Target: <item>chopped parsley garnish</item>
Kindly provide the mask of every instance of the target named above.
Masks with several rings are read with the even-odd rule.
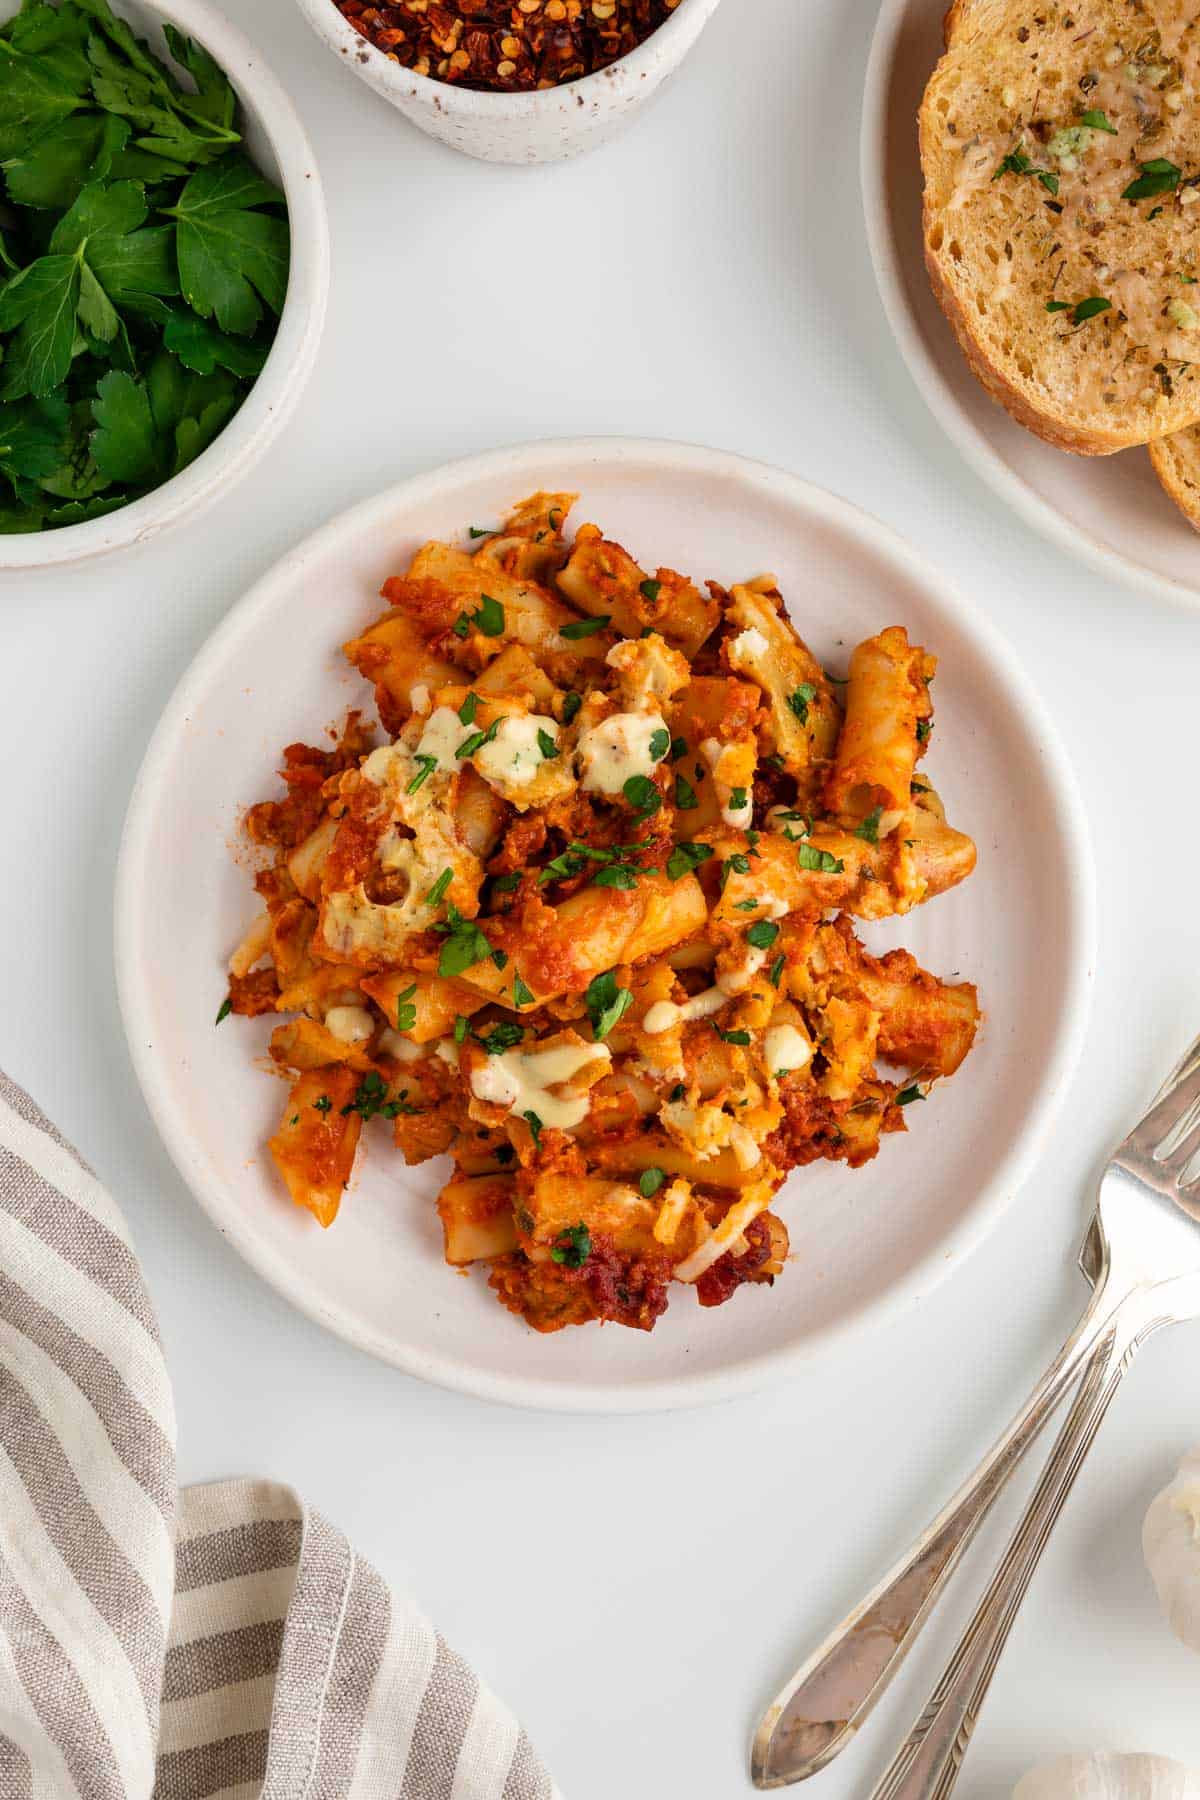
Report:
[[[498,954],[475,921],[465,919],[452,903],[448,908],[448,922],[432,927],[437,932],[444,935],[439,957],[438,974],[444,977],[455,976]]]
[[[1121,197],[1132,202],[1172,192],[1178,187],[1182,172],[1180,168],[1165,158],[1155,158],[1139,164],[1141,175],[1123,190]]]
[[[642,1196],[648,1199],[653,1197],[663,1185],[666,1179],[665,1173],[662,1169],[655,1167],[645,1169],[639,1180],[639,1189]]]
[[[628,890],[636,886],[637,872],[623,864],[616,863],[601,869],[592,877],[592,885],[603,888]]]
[[[453,1038],[456,1045],[461,1045],[465,1040],[470,1028],[469,1019],[463,1015],[456,1015],[453,1031]]]
[[[735,853],[722,863],[720,875],[720,892],[724,892],[732,873],[750,874],[750,865],[747,856],[741,853]]]
[[[655,579],[647,579],[640,583],[639,591],[644,598],[653,605],[658,602],[662,583]]]
[[[515,974],[513,982],[513,1001],[516,1006],[527,1006],[533,1003],[535,997],[532,991],[524,981],[519,974]]]
[[[801,724],[807,724],[810,704],[816,697],[816,687],[808,682],[802,684],[788,696],[788,705]]]
[[[672,1089],[669,1094],[668,1099],[670,1103],[676,1103],[680,1101],[684,1098],[686,1091],[684,1083],[678,1083]]]
[[[498,1055],[514,1047],[523,1041],[525,1028],[511,1021],[502,1021],[494,1026],[486,1035],[474,1034],[477,1040],[488,1055]]]
[[[761,919],[750,926],[747,932],[747,942],[755,948],[767,949],[773,945],[779,934],[779,924],[771,920]]]
[[[332,1108],[332,1102],[328,1095],[321,1095],[318,1099],[313,1102],[313,1109],[322,1115],[328,1115]]]
[[[642,775],[633,775],[623,783],[622,792],[626,800],[640,818],[648,818],[654,816],[662,806],[662,797],[657,788],[649,777]]]
[[[1091,109],[1083,113],[1080,120],[1080,124],[1091,129],[1103,131],[1113,135],[1117,135],[1117,128],[1111,123],[1103,110],[1097,109]]]
[[[591,1234],[583,1222],[568,1228],[558,1235],[551,1250],[552,1260],[557,1264],[574,1270],[582,1267],[590,1257],[592,1248]]]
[[[469,537],[474,540],[494,535],[496,534],[496,528],[479,528],[472,525],[469,529]]]
[[[1043,168],[1038,168],[1023,151],[1017,150],[1006,155],[997,166],[992,179],[997,180],[1007,173],[1022,174],[1034,174],[1039,182],[1053,195],[1057,195],[1059,190],[1059,176]]]
[[[725,1030],[716,1026],[717,1034],[721,1040],[732,1045],[746,1047],[750,1045],[751,1039],[749,1031],[741,1029]]]
[[[748,795],[746,787],[735,787],[730,791],[729,806],[732,811],[744,811],[748,803]]]
[[[495,948],[492,952],[492,960],[497,969],[503,971],[507,966],[509,959],[508,955],[505,951]]]
[[[560,755],[560,751],[553,738],[544,729],[539,728],[537,732],[537,744],[544,758],[549,759],[557,759]]]
[[[395,1100],[387,1100],[387,1084],[377,1070],[370,1070],[363,1078],[351,1101],[341,1109],[341,1117],[356,1113],[366,1122],[377,1116],[392,1119],[401,1114],[415,1115],[418,1110],[407,1102],[408,1089],[403,1089]]]
[[[458,746],[455,753],[456,759],[463,759],[472,757],[482,748],[494,741],[504,718],[499,715],[485,731],[478,731],[471,734]]]
[[[861,822],[854,830],[854,835],[873,845],[877,845],[879,837],[879,827],[882,816],[882,806],[876,806]]]
[[[649,754],[656,763],[666,756],[671,746],[671,739],[670,734],[665,728],[653,732],[649,740]]]
[[[917,742],[923,744],[929,741],[932,730],[932,720],[924,719],[917,722],[915,732]]]
[[[582,696],[577,692],[573,690],[567,692],[564,696],[561,709],[562,722],[567,725],[576,717],[582,705]]]
[[[421,788],[438,766],[438,759],[431,755],[417,754],[414,759],[418,765],[418,772],[407,786],[406,792],[410,794],[414,793]]]
[[[752,912],[757,911],[760,902],[754,899],[748,899],[741,902],[736,903],[735,910],[740,910],[748,912]]]
[[[474,721],[479,703],[478,697],[474,692],[469,692],[458,712],[458,718],[463,725],[471,725]]]
[[[521,882],[521,871],[514,871],[509,873],[497,876],[492,879],[492,893],[509,893],[515,891]]]
[[[672,881],[676,881],[711,859],[714,853],[712,847],[706,844],[687,841],[680,841],[672,850],[667,860],[666,866],[667,874]]]
[[[585,992],[585,1003],[596,1041],[603,1041],[632,1004],[633,998],[631,991],[617,984],[615,972],[611,970],[594,978]]]
[[[784,954],[780,953],[774,960],[771,966],[768,977],[772,985],[778,988],[785,967],[786,959]]]
[[[681,760],[688,750],[688,744],[686,739],[680,736],[672,739],[670,745],[670,761],[675,762]]]
[[[896,1106],[905,1106],[915,1101],[922,1101],[927,1097],[918,1084],[913,1083],[897,1094],[895,1101]]]
[[[395,1030],[400,1031],[412,1030],[416,1023],[416,1008],[412,1001],[417,992],[417,987],[415,982],[404,991],[397,993],[395,999],[396,1011]]]
[[[479,609],[473,614],[468,614],[464,609],[452,627],[454,635],[465,640],[473,626],[483,635],[490,637],[499,637],[505,629],[505,613],[500,603],[488,594],[481,594]]]
[[[431,907],[435,907],[441,904],[453,880],[453,871],[449,867],[443,870],[429,891],[426,897],[426,904]]]
[[[844,873],[844,861],[833,856],[830,852],[818,849],[808,843],[801,843],[797,852],[799,867],[805,870],[833,874]]]
[[[561,636],[565,639],[573,641],[585,638],[603,630],[611,623],[611,615],[598,615],[589,618],[569,621],[561,627]]]
[[[1077,326],[1110,309],[1112,304],[1107,298],[1093,295],[1075,302],[1053,300],[1046,303],[1045,309],[1048,313],[1069,312],[1073,324]]]
[[[540,1147],[542,1120],[536,1112],[526,1110],[523,1115],[529,1126],[535,1147]]]
[[[215,1025],[221,1024],[230,1014],[232,1010],[232,1000],[228,995],[222,1002],[214,1021]]]
[[[676,774],[675,805],[679,810],[690,810],[696,808],[699,803],[695,790],[682,774]]]
[[[570,879],[582,873],[585,866],[585,858],[569,850],[561,853],[544,866],[538,877],[539,885],[545,885],[552,881]]]

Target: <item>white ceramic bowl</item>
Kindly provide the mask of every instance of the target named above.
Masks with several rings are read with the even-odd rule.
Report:
[[[519,94],[477,91],[414,74],[368,44],[340,13],[333,0],[297,0],[316,33],[349,68],[424,131],[453,148],[481,160],[521,164],[563,160],[589,150],[617,134],[676,69],[716,9],[720,0],[682,0],[674,13],[633,52],[599,72],[552,89]]]
[[[917,140],[917,110],[927,81],[941,53],[944,0],[883,0],[871,49],[862,114],[861,171],[867,233],[881,298],[896,341],[926,403],[966,461],[1028,522],[1085,563],[1148,594],[1193,606],[1200,604],[1200,538],[1157,482],[1147,452],[1140,447],[1109,456],[1080,457],[1056,449],[1016,423],[975,379],[932,292],[924,263],[921,212],[922,183]]]
[[[255,47],[209,0],[115,0],[114,10],[159,51],[165,51],[161,25],[168,22],[203,45],[227,74],[241,102],[247,152],[259,168],[282,188],[287,200],[291,235],[291,260],[287,294],[276,337],[264,368],[238,412],[213,443],[184,471],[141,499],[109,515],[62,529],[21,536],[0,536],[0,571],[58,566],[145,541],[212,502],[255,464],[290,418],[313,368],[324,322],[330,275],[329,233],[322,188],[310,142],[292,102]],[[0,21],[19,10],[18,0],[0,0]]]
[[[228,614],[173,694],[148,750],[126,818],[115,900],[117,979],[131,1054],[147,1102],[180,1174],[223,1233],[262,1275],[324,1326],[416,1375],[493,1399],[566,1410],[642,1410],[715,1400],[785,1371],[834,1337],[900,1318],[981,1241],[1031,1167],[1074,1067],[1087,1016],[1094,948],[1092,857],[1073,782],[1044,707],[994,627],[881,524],[796,477],[732,455],[675,444],[600,438],[503,450],[416,478],[350,510],[298,546]],[[543,1338],[500,1309],[479,1270],[465,1278],[445,1266],[433,1199],[449,1167],[444,1160],[407,1170],[381,1135],[373,1140],[332,1230],[324,1232],[282,1194],[264,1146],[277,1121],[283,1090],[261,1071],[271,1020],[231,1020],[213,1029],[230,952],[256,908],[245,857],[234,859],[243,807],[276,791],[279,746],[321,732],[350,706],[372,707],[370,690],[346,664],[338,646],[380,611],[379,586],[430,536],[461,541],[470,522],[496,520],[510,504],[536,488],[580,490],[574,524],[593,518],[644,559],[729,583],[771,568],[817,657],[839,670],[856,640],[898,621],[939,654],[938,727],[928,766],[954,821],[977,838],[981,866],[960,888],[869,933],[873,949],[903,942],[931,969],[978,982],[987,1021],[974,1053],[861,1171],[821,1162],[793,1173],[776,1204],[791,1232],[793,1259],[778,1282],[705,1312],[681,1289],[653,1333],[586,1327]]]

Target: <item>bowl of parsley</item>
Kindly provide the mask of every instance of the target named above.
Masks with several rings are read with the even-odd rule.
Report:
[[[59,565],[143,541],[212,501],[252,466],[287,422],[315,361],[326,306],[330,265],[327,218],[312,149],[292,103],[250,42],[205,0],[0,0],[0,570]]]

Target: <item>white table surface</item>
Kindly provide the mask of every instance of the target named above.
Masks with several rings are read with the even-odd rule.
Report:
[[[158,1306],[175,1377],[185,1479],[256,1470],[289,1481],[335,1519],[392,1580],[412,1587],[439,1626],[518,1711],[572,1800],[665,1795],[724,1800],[749,1792],[745,1743],[759,1711],[804,1648],[859,1595],[985,1448],[1075,1317],[1085,1292],[1073,1264],[1100,1152],[1122,1131],[1200,1021],[1196,920],[1200,870],[1194,802],[1200,619],[1109,584],[1032,535],[961,465],[926,411],[888,336],[867,259],[858,196],[856,127],[874,0],[727,0],[677,80],[624,140],[579,163],[528,172],[470,163],[420,136],[322,50],[290,0],[226,0],[300,102],[327,185],[336,262],[331,312],[317,372],[287,435],[239,491],[164,542],[72,572],[0,582],[0,705],[7,748],[5,880],[0,881],[0,1063],[28,1086],[108,1181],[129,1215]],[[351,1351],[293,1312],[240,1263],[191,1201],[157,1139],[132,1078],[113,992],[110,897],[119,829],[140,756],[171,687],[232,600],[309,527],[386,484],[455,456],[531,437],[595,432],[673,436],[746,452],[788,467],[864,504],[895,526],[989,607],[1054,705],[1085,794],[1100,872],[1101,948],[1092,1029],[1056,1142],[988,1245],[896,1332],[825,1353],[788,1386],[715,1410],[630,1420],[547,1417],[501,1410],[424,1387]],[[1200,1764],[1200,1662],[1166,1631],[1140,1559],[1143,1508],[1200,1432],[1200,1330],[1191,1326],[1149,1346],[1115,1405],[1015,1629],[965,1768],[963,1793],[999,1796],[1040,1755],[1094,1746],[1154,1750]],[[860,1742],[820,1779],[826,1795],[863,1794],[921,1700],[983,1575],[974,1562],[962,1590]]]

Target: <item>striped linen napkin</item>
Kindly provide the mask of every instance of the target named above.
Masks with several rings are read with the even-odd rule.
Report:
[[[258,1479],[176,1489],[174,1402],[155,1320],[121,1213],[101,1185],[19,1087],[0,1074],[0,1800],[327,1800],[560,1800],[521,1728],[407,1600],[394,1594],[333,1526],[284,1487]]]

